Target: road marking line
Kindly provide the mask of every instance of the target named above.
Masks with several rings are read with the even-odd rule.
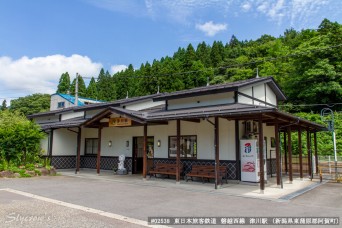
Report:
[[[91,208],[78,205],[57,200],[25,192],[8,188],[4,188],[6,189],[0,189],[1,190],[6,191],[17,194],[32,198],[59,205],[74,209],[96,214],[106,217],[115,219],[126,222],[143,226],[148,227],[154,227],[152,228],[158,227],[165,228],[169,226],[167,226],[149,225],[147,221],[139,220],[140,219],[131,218],[117,214],[112,213],[103,211],[101,210]]]

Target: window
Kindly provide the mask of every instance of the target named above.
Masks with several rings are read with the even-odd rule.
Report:
[[[197,136],[180,136],[180,157],[183,158],[197,158]],[[169,136],[169,156],[170,158],[174,157],[175,159],[177,152],[177,137],[175,136]]]
[[[96,138],[86,138],[85,141],[85,154],[88,155],[95,155],[97,154],[98,144],[98,139]]]
[[[57,108],[64,108],[65,106],[65,102],[58,102],[58,104]]]

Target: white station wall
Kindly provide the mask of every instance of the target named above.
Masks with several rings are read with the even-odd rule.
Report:
[[[64,120],[71,119],[79,117],[83,117],[84,116],[84,112],[82,111],[78,112],[70,112],[62,114],[61,118],[62,122]]]
[[[43,155],[48,155],[48,147],[49,141],[48,143],[49,139],[49,135],[47,134],[45,138],[40,141],[40,145],[42,152]]]
[[[132,157],[132,144],[133,137],[143,136],[143,126],[137,127],[110,127],[102,129],[101,150],[101,156],[119,156],[121,153],[128,157]],[[214,126],[205,120],[201,120],[201,123],[196,123],[184,121],[181,121],[181,135],[197,135],[197,159],[214,159]],[[148,126],[147,135],[154,137],[154,158],[168,158],[168,151],[169,147],[168,142],[169,136],[176,136],[176,121],[170,121],[168,125],[162,125]],[[219,141],[220,149],[220,160],[235,160],[235,138],[234,121],[229,121],[224,119],[220,119],[219,133],[220,135]],[[81,154],[84,155],[84,146],[85,138],[97,138],[98,130],[96,129],[83,129],[82,134],[82,141]],[[157,148],[157,141],[161,140],[161,146]],[[112,141],[112,147],[108,146],[108,141]],[[126,141],[129,141],[129,147],[126,146]],[[211,121],[215,121],[212,118]]]
[[[240,92],[258,99],[265,102],[269,103],[273,105],[277,105],[277,99],[275,94],[270,87],[266,84],[258,84],[250,87],[246,87],[239,89],[239,93]],[[250,98],[240,95],[239,94],[238,101],[239,103],[250,104],[265,106],[269,106],[264,103],[254,100],[254,101]]]
[[[54,135],[53,136],[53,143],[52,154],[53,156],[68,155],[75,155],[76,157],[77,141],[77,134],[66,129],[57,129],[53,131]],[[73,130],[77,131],[77,128]]]
[[[225,93],[215,94],[198,96],[194,97],[182,98],[168,101],[168,110],[181,109],[183,108],[198,107],[217,105],[229,104],[234,103],[234,93],[232,92],[227,92]]]
[[[266,141],[267,147],[267,158],[269,159],[270,157],[275,158],[275,148],[272,148],[271,145],[271,137],[275,137],[275,130],[274,126],[266,126],[266,124],[263,124],[264,139],[266,136],[267,140],[267,143]],[[271,154],[272,152],[272,156]]]

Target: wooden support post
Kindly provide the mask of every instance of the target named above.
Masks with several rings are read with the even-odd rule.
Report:
[[[308,175],[311,176],[312,169],[311,156],[311,143],[310,132],[308,128],[307,130],[307,146],[308,160],[307,158],[308,164]]]
[[[214,138],[215,142],[214,141],[215,147],[215,188],[216,190],[219,183],[219,167],[220,163],[219,158],[219,118],[217,117],[215,117],[215,134]]]
[[[51,162],[52,162],[52,158],[53,144],[53,139],[54,129],[51,129],[49,133],[48,148],[48,154],[50,161]]]
[[[143,136],[143,178],[146,179],[147,173],[147,124],[144,124],[143,131],[144,131]]]
[[[259,157],[260,175],[260,192],[263,193],[265,188],[265,184],[264,173],[265,172],[264,167],[264,162],[267,162],[265,161],[264,160],[264,142],[263,129],[262,116],[260,116],[258,125],[259,125],[258,129],[259,133]]]
[[[80,159],[81,143],[81,135],[82,131],[81,127],[78,127],[77,140],[77,150],[76,165],[76,174],[79,173],[80,167]]]
[[[235,143],[236,149],[236,179],[241,181],[241,177],[240,158],[240,145],[239,128],[239,120],[235,120]]]
[[[291,128],[290,125],[287,129],[288,143],[288,151],[289,167],[289,182],[292,183],[293,181],[293,177],[292,160],[292,150],[291,133]]]
[[[318,133],[314,132],[314,142],[315,158],[315,162],[316,168],[315,166],[316,172],[317,175],[319,173],[318,166],[318,156],[317,141],[317,134]]]
[[[101,157],[101,137],[102,131],[102,127],[101,125],[98,129],[98,143],[97,158],[97,174],[100,174]]]
[[[288,172],[288,166],[287,151],[287,144],[286,133],[285,130],[283,134],[284,140],[284,157],[285,171],[286,175]]]
[[[278,123],[275,123],[275,139],[276,155],[276,169],[277,181],[277,185],[280,185],[281,183],[280,176],[281,178],[281,172],[280,155],[280,151],[279,134],[279,127]]]
[[[303,179],[303,165],[302,150],[302,141],[301,137],[302,133],[301,127],[299,127],[298,132],[298,142],[299,158],[300,178]]]
[[[176,145],[177,143],[176,165],[176,182],[179,182],[180,180],[180,168],[179,170],[180,166],[180,130],[181,132],[180,125],[180,120],[178,119],[176,123],[177,125],[177,130],[176,128],[177,134],[176,132],[177,136],[177,141]]]

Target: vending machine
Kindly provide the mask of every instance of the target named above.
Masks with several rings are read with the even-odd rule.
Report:
[[[240,152],[241,156],[241,181],[250,182],[259,182],[260,180],[260,170],[259,153],[258,140],[256,139],[252,139],[248,140],[240,140],[240,144],[241,150]],[[263,154],[264,158],[264,179],[267,180],[266,156],[266,147],[264,146]]]

